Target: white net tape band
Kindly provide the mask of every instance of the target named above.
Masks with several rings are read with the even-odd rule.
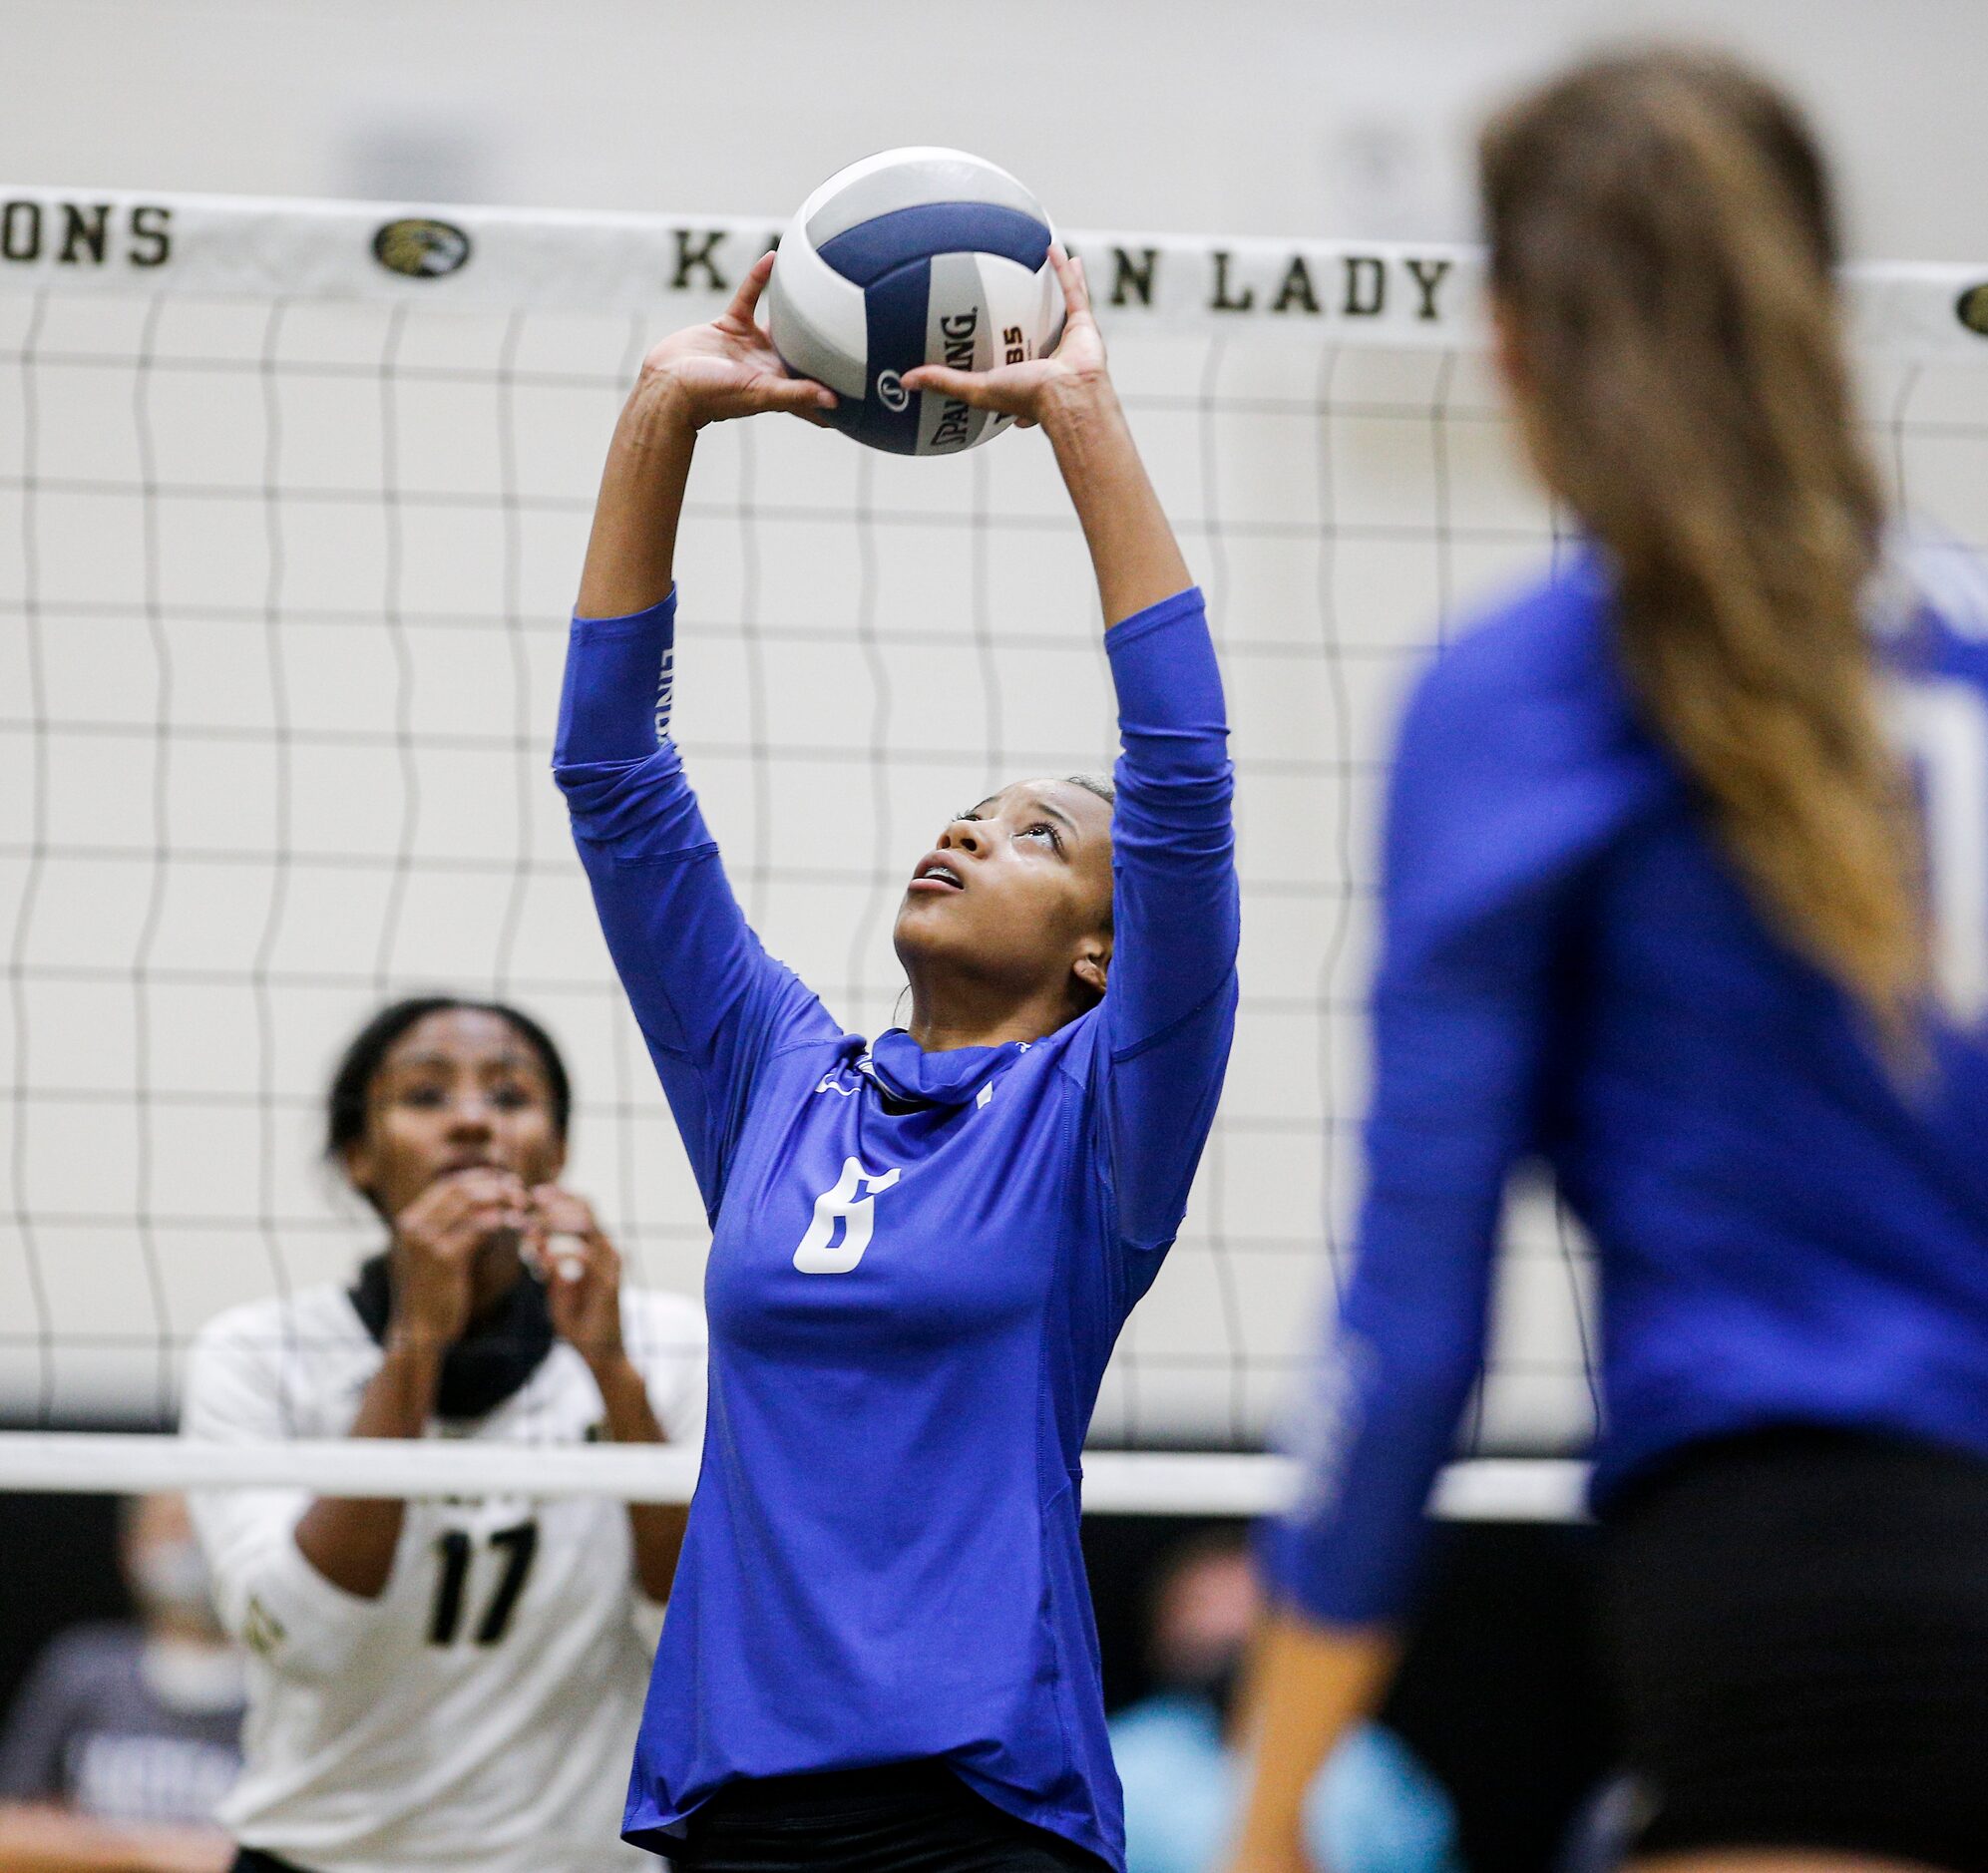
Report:
[[[712,314],[778,233],[778,217],[609,214],[0,187],[0,289],[183,293],[289,301],[402,301],[436,309],[654,313],[658,332]],[[1085,259],[1096,300],[1119,323],[1266,335],[1277,330],[1358,345],[1482,347],[1482,251],[1459,244],[1165,235],[1105,230],[1064,230],[1065,245]],[[1858,349],[1923,360],[1979,358],[1988,344],[1988,266],[1884,263],[1845,268]]]
[[[301,1488],[314,1493],[418,1498],[480,1495],[552,1498],[606,1496],[634,1502],[686,1502],[695,1486],[697,1454],[662,1446],[568,1446],[381,1439],[305,1439],[264,1443],[221,1443],[140,1434],[18,1432],[0,1434],[0,1489],[89,1494],[219,1488]],[[1255,1516],[1274,1511],[1287,1499],[1293,1480],[1290,1462],[1276,1456],[1098,1451],[1085,1458],[1083,1498],[1087,1513]],[[1564,1521],[1580,1515],[1586,1466],[1569,1459],[1479,1459],[1451,1464],[1439,1482],[1430,1506],[1437,1515],[1460,1520]]]

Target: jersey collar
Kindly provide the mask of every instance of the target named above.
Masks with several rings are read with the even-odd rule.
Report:
[[[973,1100],[989,1079],[1033,1044],[1018,1042],[927,1052],[902,1028],[892,1028],[876,1038],[867,1054],[857,1062],[857,1069],[869,1075],[892,1099],[923,1106],[961,1106]]]

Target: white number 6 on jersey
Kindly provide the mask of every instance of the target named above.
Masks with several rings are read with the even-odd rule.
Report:
[[[794,1254],[793,1263],[797,1271],[810,1274],[840,1274],[854,1271],[868,1248],[874,1229],[875,1196],[897,1184],[901,1173],[897,1167],[876,1175],[866,1172],[858,1159],[849,1157],[835,1186],[816,1198],[812,1220]],[[866,1193],[859,1197],[857,1191],[867,1185]]]

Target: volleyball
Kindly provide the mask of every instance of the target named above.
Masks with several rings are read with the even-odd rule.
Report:
[[[768,290],[770,337],[788,369],[829,386],[841,400],[827,420],[863,444],[903,455],[948,455],[974,447],[1010,425],[1012,419],[934,392],[908,392],[901,377],[923,363],[980,371],[1051,352],[1061,336],[1064,300],[1048,256],[1054,229],[1036,197],[1011,175],[979,157],[945,148],[911,147],[874,155],[839,172],[807,197],[783,236]]]

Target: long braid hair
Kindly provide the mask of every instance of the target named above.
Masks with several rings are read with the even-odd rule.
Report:
[[[1891,1041],[1903,1041],[1928,981],[1929,957],[1919,894],[1919,844],[1904,771],[1880,735],[1874,665],[1859,602],[1879,552],[1882,497],[1856,434],[1833,271],[1838,248],[1825,170],[1805,125],[1787,99],[1742,67],[1714,54],[1656,50],[1596,58],[1511,106],[1484,131],[1479,155],[1493,289],[1526,442],[1545,480],[1606,549],[1617,590],[1621,652],[1643,710],[1702,795],[1718,838],[1771,927],[1852,993]]]

